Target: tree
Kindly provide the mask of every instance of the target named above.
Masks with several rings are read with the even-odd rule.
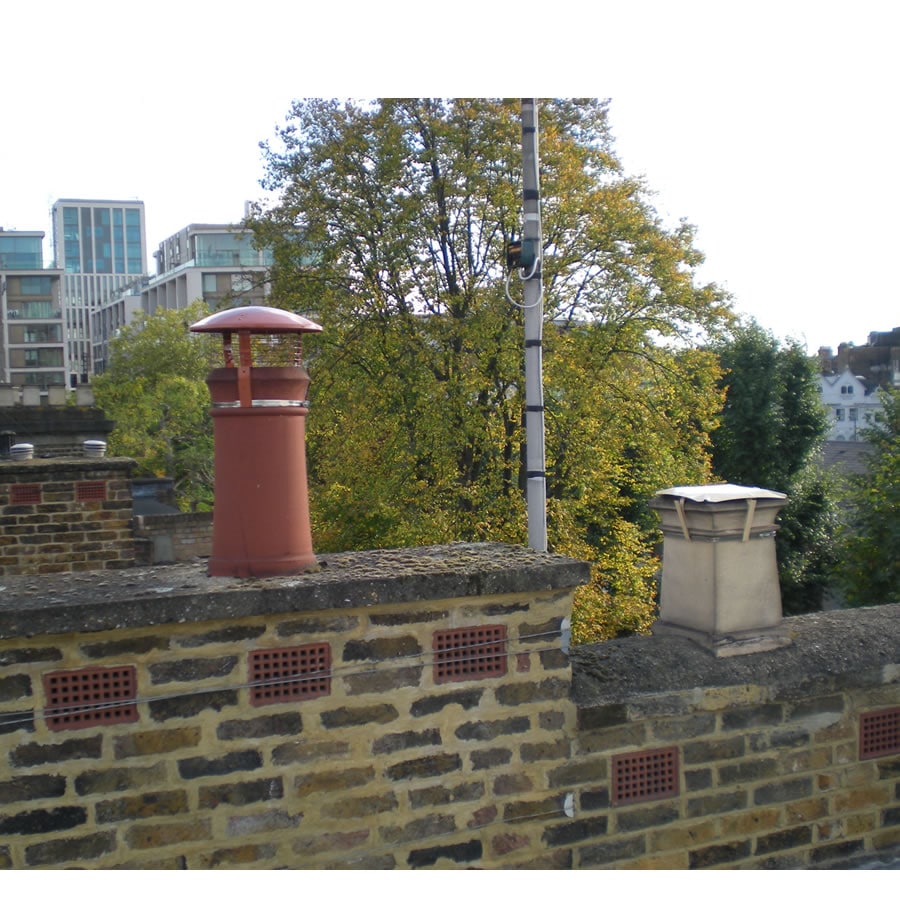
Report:
[[[719,427],[712,432],[713,471],[719,478],[737,484],[758,486],[786,493],[789,499],[780,516],[780,530],[776,541],[783,606],[789,615],[821,609],[824,592],[831,579],[834,561],[837,517],[834,489],[828,476],[815,465],[815,457],[828,430],[827,414],[818,394],[818,375],[814,360],[807,358],[801,346],[791,341],[784,346],[771,334],[752,321],[741,325],[727,342],[719,345],[719,359],[723,372],[720,384],[726,394]]]
[[[137,463],[136,473],[143,476],[172,478],[180,505],[192,509],[209,506],[212,500],[213,468],[212,424],[209,414],[209,396],[205,382],[212,360],[212,344],[205,336],[189,334],[188,326],[209,312],[201,300],[182,310],[158,311],[152,316],[139,315],[132,324],[123,328],[110,344],[110,360],[107,370],[93,381],[97,404],[116,422],[110,437],[110,449],[114,454],[133,457]]]
[[[506,246],[521,236],[521,128],[517,101],[465,100],[297,101],[274,147],[264,144],[268,169],[263,184],[280,199],[251,220],[259,240],[274,249],[273,301],[320,321],[325,331],[309,341],[312,380],[309,449],[313,530],[320,550],[487,539],[525,541],[522,317],[515,273],[507,296]],[[657,489],[708,475],[707,433],[720,402],[713,354],[691,349],[699,336],[715,333],[729,321],[728,299],[716,286],[695,284],[695,270],[702,260],[686,222],[667,230],[653,209],[641,181],[626,176],[613,152],[605,102],[557,99],[541,105],[545,400],[547,429],[548,525],[551,548],[595,561],[595,580],[579,597],[574,632],[584,638],[645,629],[654,612],[657,530],[645,503]]]
[[[863,438],[872,446],[867,458],[867,473],[850,476],[850,491],[846,494],[847,512],[841,543],[841,577],[847,602],[850,606],[858,606],[900,602],[900,393],[895,389],[883,389],[881,393],[883,409],[882,420],[863,432]]]

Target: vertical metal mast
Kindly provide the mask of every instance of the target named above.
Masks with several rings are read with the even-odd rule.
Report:
[[[542,336],[543,314],[542,289],[542,234],[541,230],[538,143],[538,112],[536,99],[522,99],[523,194],[524,218],[522,253],[524,268],[524,303],[526,434],[526,453],[528,540],[530,548],[543,552],[547,552],[546,513],[546,490],[542,369]]]

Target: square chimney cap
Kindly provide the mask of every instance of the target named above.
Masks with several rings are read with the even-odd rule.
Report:
[[[726,483],[724,484],[673,487],[656,492],[655,496],[662,498],[668,497],[679,498],[696,502],[709,502],[713,503],[747,499],[759,500],[764,499],[783,500],[787,498],[786,494],[753,486],[745,486]]]

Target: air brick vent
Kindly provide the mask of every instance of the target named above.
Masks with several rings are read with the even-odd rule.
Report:
[[[48,728],[52,731],[61,731],[103,725],[137,721],[138,713],[136,703],[136,670],[134,666],[94,668],[47,673],[43,678],[46,701],[45,715]]]
[[[106,501],[107,497],[107,483],[103,481],[93,481],[89,482],[80,482],[75,484],[75,499],[80,502],[99,501]]]
[[[252,651],[249,656],[250,700],[252,705],[259,706],[329,695],[331,683],[331,656],[330,647],[326,642],[293,647]]]
[[[887,709],[860,714],[859,759],[867,759],[900,753],[900,707]]]
[[[612,760],[612,801],[614,805],[622,805],[676,796],[679,792],[678,757],[677,747],[668,747],[655,750],[636,752],[614,756]]]
[[[505,625],[469,627],[435,632],[433,640],[434,662],[434,681],[438,683],[487,678],[504,675],[507,670],[507,638]]]
[[[10,505],[39,504],[42,500],[42,490],[40,484],[11,484],[10,488],[9,501]]]

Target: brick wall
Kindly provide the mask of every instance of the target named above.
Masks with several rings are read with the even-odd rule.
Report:
[[[320,572],[300,577],[239,581],[207,578],[202,565],[177,565],[43,582],[40,600],[28,596],[28,579],[10,579],[0,604],[0,867],[157,868],[749,868],[814,866],[900,841],[900,754],[859,758],[860,713],[898,705],[900,610],[862,610],[845,618],[804,616],[789,650],[719,661],[678,637],[628,639],[566,652],[566,621],[574,589],[588,574],[584,564],[497,544],[324,556]],[[137,686],[136,719],[57,731],[47,716],[49,674],[134,666]],[[331,679],[302,698],[253,694],[288,690],[279,674],[260,687],[261,656],[312,646],[329,648]],[[654,767],[631,767],[637,801],[621,801],[621,755],[667,750],[676,792],[656,797],[640,786]],[[477,655],[479,641],[505,634],[502,656],[471,663],[447,650],[446,632],[475,627],[466,655]],[[862,664],[846,647],[865,646]]]
[[[134,560],[134,538],[131,525],[132,509],[130,475],[134,465],[133,460],[112,458],[64,458],[60,459],[38,459],[0,465],[0,575],[43,574],[122,568],[132,565]]]
[[[212,512],[142,515],[135,517],[134,528],[136,551],[142,563],[150,565],[187,561],[197,557],[209,557],[212,549]]]

